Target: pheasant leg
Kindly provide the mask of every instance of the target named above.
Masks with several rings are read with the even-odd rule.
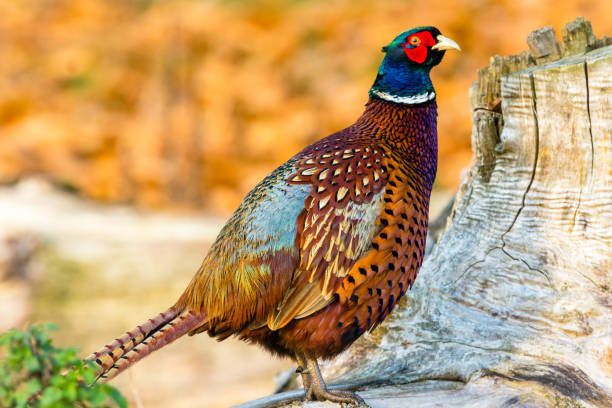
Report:
[[[315,400],[324,401],[325,400],[342,404],[350,404],[357,408],[370,408],[363,399],[354,392],[338,390],[328,391],[326,384],[323,379],[316,358],[306,358],[307,368],[312,380],[310,391]]]
[[[302,378],[303,386],[306,394],[304,400],[309,401],[313,400],[312,379],[311,373],[309,371],[307,365],[307,360],[305,356],[300,353],[296,353],[296,359],[298,366],[297,372],[299,372]]]

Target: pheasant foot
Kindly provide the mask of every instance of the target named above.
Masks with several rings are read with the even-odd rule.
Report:
[[[344,404],[358,408],[371,408],[360,396],[353,392],[340,390],[329,391],[323,379],[316,358],[307,358],[306,361],[308,372],[311,378],[311,384],[308,390],[305,387],[306,393],[306,397],[307,401],[309,398],[320,401],[327,401]]]

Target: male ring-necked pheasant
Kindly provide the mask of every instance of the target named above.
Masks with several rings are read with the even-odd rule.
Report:
[[[380,324],[414,282],[423,259],[427,232],[429,199],[437,164],[437,109],[434,90],[429,73],[432,67],[440,63],[447,49],[460,49],[455,42],[445,37],[435,27],[418,27],[403,33],[382,49],[386,54],[371,89],[364,113],[354,124],[307,147],[275,170],[252,190],[223,228],[188,287],[172,307],[122,336],[89,357],[102,367],[100,377],[110,379],[148,354],[187,333],[191,335],[204,331],[221,340],[233,335],[260,345],[275,354],[295,358],[302,376],[307,398],[365,405],[360,397],[349,391],[328,391],[319,371],[317,358],[331,358],[345,349],[364,333]]]

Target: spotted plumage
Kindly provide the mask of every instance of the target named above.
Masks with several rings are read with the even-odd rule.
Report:
[[[441,61],[445,49],[458,47],[432,27],[421,27],[403,33],[384,49],[386,53],[363,114],[354,124],[307,147],[269,175],[251,191],[221,231],[191,282],[175,305],[162,314],[122,336],[91,356],[102,368],[101,376],[109,379],[152,351],[187,333],[194,334],[205,331],[221,340],[234,334],[242,339],[260,344],[273,353],[296,359],[301,369],[307,398],[366,404],[355,393],[327,391],[318,371],[317,358],[330,358],[347,348],[362,334],[380,324],[413,285],[423,259],[427,231],[429,198],[436,171],[437,147],[435,94],[428,71]]]

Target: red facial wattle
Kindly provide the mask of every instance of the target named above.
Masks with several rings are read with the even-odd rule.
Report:
[[[407,40],[404,44],[404,50],[408,58],[417,63],[421,64],[426,60],[428,52],[428,47],[435,45],[435,41],[429,31],[423,31],[410,35]],[[418,45],[413,44],[413,41],[416,41],[414,37],[418,38]]]

